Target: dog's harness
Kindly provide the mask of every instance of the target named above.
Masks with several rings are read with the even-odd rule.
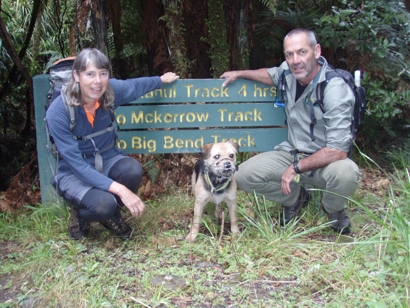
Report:
[[[230,177],[228,178],[219,185],[215,187],[212,182],[209,176],[209,171],[206,169],[203,170],[203,171],[205,182],[209,185],[211,189],[211,193],[213,194],[216,192],[218,192],[225,189],[231,182],[232,181],[232,177]]]

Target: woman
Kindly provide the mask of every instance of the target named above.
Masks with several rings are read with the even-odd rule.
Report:
[[[180,77],[173,73],[167,73],[159,77],[147,77],[124,80],[110,79],[111,66],[107,57],[97,49],[84,49],[77,56],[73,66],[71,81],[62,89],[61,95],[56,98],[47,111],[46,118],[50,133],[59,152],[58,165],[58,172],[53,180],[53,184],[57,191],[71,206],[71,215],[69,231],[70,238],[78,240],[88,236],[91,222],[99,221],[102,225],[122,238],[129,238],[133,230],[124,222],[119,209],[125,205],[134,217],[142,215],[145,207],[142,201],[136,194],[142,175],[142,168],[138,161],[122,153],[115,144],[116,135],[112,123],[112,109],[137,99],[145,94],[161,87],[163,83],[172,83]],[[67,106],[74,106],[77,114],[75,127],[70,126],[70,120]]]

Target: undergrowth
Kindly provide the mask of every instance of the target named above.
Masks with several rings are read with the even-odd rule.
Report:
[[[311,190],[312,200],[299,221],[282,228],[276,221],[282,210],[279,205],[252,194],[238,192],[238,212],[241,228],[240,235],[233,237],[229,234],[229,220],[222,224],[213,217],[214,208],[209,203],[203,217],[201,232],[194,244],[184,242],[193,212],[193,197],[189,192],[177,190],[174,194],[161,196],[154,200],[146,201],[146,214],[141,218],[127,220],[134,228],[132,240],[124,241],[116,238],[98,224],[93,222],[90,237],[81,242],[69,240],[67,232],[68,212],[64,207],[27,207],[17,212],[0,214],[0,248],[1,256],[0,279],[0,307],[18,307],[23,305],[37,307],[313,307],[408,307],[410,303],[409,288],[410,259],[409,206],[410,180],[407,153],[395,153],[396,157],[394,173],[384,171],[389,178],[389,184],[381,199],[369,193],[357,193],[349,199],[347,210],[353,225],[351,234],[344,236],[333,233],[327,225],[326,215],[320,211],[321,191]],[[364,157],[373,168],[378,168],[372,160]]]

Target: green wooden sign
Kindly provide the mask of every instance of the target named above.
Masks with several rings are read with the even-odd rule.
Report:
[[[136,101],[131,103],[160,103],[199,102],[263,102],[274,101],[276,90],[275,86],[270,86],[260,83],[244,79],[237,80],[230,83],[225,87],[222,86],[224,79],[181,79],[171,84],[164,84],[162,88],[151,92],[142,97]]]
[[[204,144],[229,140],[237,141],[242,152],[268,151],[273,149],[275,145],[286,139],[287,131],[284,127],[285,117],[284,110],[280,108],[274,108],[275,87],[270,86],[244,79],[229,83],[226,87],[222,87],[224,80],[220,79],[192,80],[179,80],[160,89],[151,92],[126,106],[122,106],[116,109],[116,117],[119,139],[118,145],[126,154],[141,153],[186,153],[199,152]]]
[[[182,128],[205,127],[249,127],[272,126],[284,126],[284,111],[282,108],[276,109],[272,102],[266,103],[241,103],[219,104],[214,103],[208,104],[188,104],[150,105],[135,105],[116,108],[116,118],[118,126],[121,130],[128,129],[155,128]]]
[[[246,128],[241,129],[219,129],[175,130],[161,130],[149,131],[145,130],[137,131],[118,131],[119,138],[118,147],[128,154],[139,153],[150,153],[154,154],[161,153],[188,153],[201,152],[201,149],[204,144],[232,140],[238,143],[240,152],[251,152],[268,151],[273,150],[274,146],[286,139],[287,133],[287,129],[283,128]]]

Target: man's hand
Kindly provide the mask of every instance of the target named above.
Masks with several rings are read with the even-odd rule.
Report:
[[[224,73],[219,77],[222,79],[226,79],[222,85],[224,87],[229,83],[238,79],[238,78],[242,78],[240,76],[240,71],[229,71]]]
[[[347,153],[343,151],[325,147],[311,155],[305,158],[299,159],[298,166],[299,164],[299,169],[303,172],[308,172],[322,168],[336,161],[346,159],[347,157]],[[294,169],[293,164],[291,164],[285,171],[282,175],[281,180],[281,189],[285,195],[291,193],[290,185],[292,181],[294,181],[297,175],[298,175]]]
[[[224,87],[229,83],[238,79],[241,78],[247,79],[263,83],[269,85],[273,85],[273,82],[268,72],[268,68],[263,68],[261,69],[253,70],[249,70],[229,71],[224,73],[219,77],[222,79],[226,79],[224,83],[221,85]]]
[[[109,188],[108,191],[118,196],[126,207],[128,208],[130,212],[134,217],[142,215],[145,209],[145,205],[137,195],[131,191],[125,186],[116,182],[113,182]]]
[[[160,77],[162,81],[162,83],[171,83],[180,78],[179,77],[179,76],[172,72],[168,72],[161,76]]]
[[[288,167],[282,175],[281,180],[281,189],[284,194],[287,195],[291,193],[290,185],[297,175],[297,174],[294,170],[293,165],[292,165]]]

